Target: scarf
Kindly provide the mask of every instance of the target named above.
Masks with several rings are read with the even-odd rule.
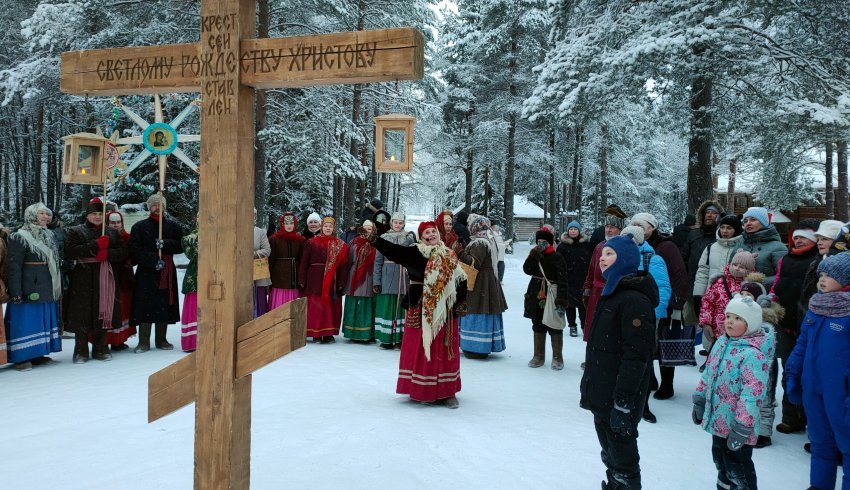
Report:
[[[322,300],[330,305],[331,297],[331,288],[337,270],[345,260],[348,254],[348,245],[343,241],[334,236],[318,235],[311,239],[318,245],[326,249],[327,259],[324,268],[324,272],[322,284]]]
[[[816,248],[816,243],[810,243],[810,244],[803,247],[797,248],[795,247],[791,247],[790,252],[790,254],[795,255],[801,255],[806,253],[813,249],[815,246]]]
[[[467,246],[467,248],[476,246],[475,244],[486,247],[490,254],[492,262],[492,268],[496,271],[498,262],[498,252],[494,237],[491,232],[488,230],[484,232],[484,236],[476,236]]]
[[[59,267],[60,261],[56,244],[52,231],[37,224],[37,214],[39,210],[48,209],[41,203],[36,203],[26,208],[24,215],[25,223],[13,236],[17,235],[24,248],[34,254],[47,263],[52,282],[52,301],[58,300],[62,293]]]
[[[427,360],[430,361],[430,345],[443,325],[456,299],[458,283],[466,279],[466,274],[458,265],[458,257],[441,242],[436,245],[431,246],[420,243],[416,245],[420,253],[428,260],[425,269],[423,282],[421,327],[424,352]]]
[[[828,293],[823,293],[819,292],[812,296],[809,302],[809,308],[813,313],[824,316],[834,318],[842,317],[850,315],[850,292],[844,290]]]
[[[355,261],[353,265],[354,269],[354,273],[352,277],[351,285],[352,291],[359,286],[365,281],[368,274],[372,274],[376,255],[376,250],[364,237],[358,236],[351,242],[355,247]]]
[[[175,291],[172,285],[175,272],[175,267],[172,255],[163,254],[162,259],[165,265],[160,272],[160,277],[159,290],[168,290],[169,298],[169,305],[175,305],[176,297]]]
[[[287,232],[283,227],[281,229],[274,233],[271,238],[283,238],[283,239],[295,242],[304,241],[305,237],[297,232],[293,230],[292,232]]]

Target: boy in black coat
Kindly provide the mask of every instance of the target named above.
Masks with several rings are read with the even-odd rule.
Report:
[[[594,413],[594,424],[602,450],[602,461],[606,465],[608,481],[603,483],[604,489],[641,489],[641,482],[637,441],[637,425],[641,418],[649,382],[652,356],[655,344],[655,308],[659,303],[658,288],[650,275],[637,273],[641,255],[630,234],[609,239],[603,248],[600,264],[606,283],[595,312],[586,351],[586,365],[581,384],[581,407]]]

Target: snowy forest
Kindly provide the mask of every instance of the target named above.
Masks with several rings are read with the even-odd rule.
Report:
[[[255,172],[258,225],[265,226],[286,210],[332,214],[346,224],[354,222],[364,204],[377,196],[388,208],[428,215],[461,205],[513,230],[513,198],[522,194],[545,210],[547,222],[569,213],[593,223],[608,204],[654,213],[667,230],[714,193],[713,175],[727,173],[730,163],[750,179],[755,198],[766,207],[789,210],[814,201],[810,175],[826,173],[827,203],[831,207],[833,171],[839,179],[834,194],[840,219],[847,220],[847,141],[850,134],[850,10],[844,0],[769,1],[503,0],[407,1],[373,0],[258,0],[258,38],[410,26],[420,29],[427,41],[425,79],[418,81],[257,91],[255,117],[257,140],[254,162],[244,162],[246,172]],[[198,42],[199,1],[101,0],[1,0],[0,27],[0,223],[18,223],[26,205],[42,200],[70,223],[82,216],[85,199],[101,189],[61,183],[62,136],[80,132],[139,134],[139,128],[116,108],[112,98],[70,96],[59,92],[59,57],[63,51]],[[374,172],[374,115],[402,113],[417,117],[414,173],[388,174]],[[191,227],[198,200],[197,174],[172,157],[166,187],[171,215]],[[157,186],[155,157],[109,188],[109,198],[123,205],[143,202]],[[126,96],[119,101],[151,121],[154,108],[150,96]],[[175,94],[164,97],[166,121],[174,116],[198,94]],[[197,111],[180,129],[185,134],[199,134]],[[200,144],[186,144],[183,149],[197,162]]]

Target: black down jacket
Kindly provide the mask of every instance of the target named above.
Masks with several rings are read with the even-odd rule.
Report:
[[[631,409],[641,409],[648,385],[652,367],[651,360],[655,349],[656,323],[654,308],[660,303],[657,285],[651,275],[632,275],[623,277],[612,294],[601,297],[595,311],[586,350],[586,365],[581,382],[580,407],[596,412],[609,412],[615,402],[621,407]]]

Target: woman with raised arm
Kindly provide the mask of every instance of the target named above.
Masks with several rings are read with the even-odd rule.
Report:
[[[461,388],[459,352],[458,323],[455,307],[464,302],[464,288],[457,287],[467,277],[459,265],[457,256],[442,242],[435,222],[430,221],[419,224],[419,242],[413,247],[395,244],[361,228],[361,232],[385,258],[404,266],[410,278],[405,323],[406,333],[402,340],[396,393],[409,395],[412,400],[424,403],[440,403],[449,408],[456,408],[460,405],[455,395]]]

